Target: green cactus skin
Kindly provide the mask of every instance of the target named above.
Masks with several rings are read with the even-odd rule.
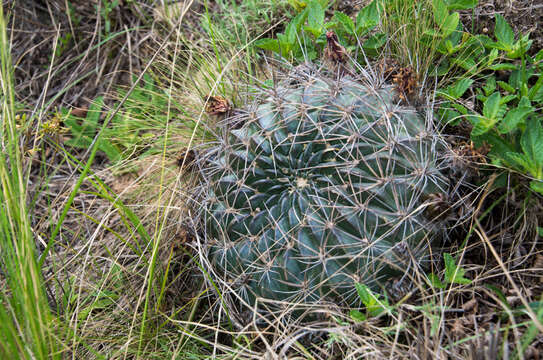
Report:
[[[358,304],[354,283],[362,283],[379,292],[395,280],[428,264],[431,246],[440,240],[443,224],[427,216],[428,196],[448,193],[449,183],[442,170],[448,166],[444,143],[436,133],[429,131],[423,118],[412,108],[399,105],[392,87],[385,84],[376,90],[350,77],[332,79],[318,72],[312,74],[308,72],[293,81],[283,81],[265,95],[260,96],[252,107],[236,119],[242,126],[227,132],[222,145],[213,150],[214,158],[204,171],[207,181],[207,198],[204,204],[206,241],[205,261],[225,292],[232,291],[248,304],[253,306],[256,298],[307,304],[330,301],[340,305],[354,306]]]

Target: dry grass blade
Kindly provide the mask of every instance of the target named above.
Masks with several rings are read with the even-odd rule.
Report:
[[[477,228],[475,231],[479,237],[483,240],[485,244],[490,250],[493,256],[499,265],[507,279],[510,284],[516,293],[520,300],[524,306],[526,311],[530,318],[537,327],[540,332],[543,333],[543,325],[538,317],[535,313],[530,305],[525,298],[523,294],[518,287],[516,283],[512,278],[507,268],[504,264],[501,258],[496,250],[489,240],[484,230],[480,224],[478,220],[476,220],[476,224]]]

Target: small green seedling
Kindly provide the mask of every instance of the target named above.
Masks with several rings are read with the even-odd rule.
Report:
[[[389,303],[387,298],[381,298],[381,295],[373,292],[365,285],[356,283],[355,286],[358,294],[361,300],[365,307],[365,314],[359,311],[354,309],[350,311],[350,315],[352,319],[359,322],[364,321],[370,318],[376,317],[386,312],[389,313],[393,310]]]
[[[113,10],[119,5],[119,0],[103,0],[102,2],[102,6],[99,10],[95,4],[95,6],[97,10],[101,16],[104,22],[104,26],[105,34],[106,36],[110,34],[111,32],[111,20],[110,15]]]
[[[466,270],[456,264],[455,259],[448,253],[444,253],[445,271],[444,278],[442,282],[437,275],[433,273],[429,275],[429,279],[430,283],[433,287],[441,289],[445,289],[447,285],[454,284],[470,284],[472,281],[464,277]]]
[[[82,118],[72,115],[68,109],[60,109],[63,116],[63,123],[71,132],[72,138],[65,142],[66,145],[78,148],[88,149],[91,145],[94,138],[101,127],[100,120],[104,103],[103,97],[98,97],[94,103],[89,107],[86,118]],[[97,144],[98,150],[104,152],[111,162],[116,162],[121,159],[121,153],[119,149],[108,140],[108,134],[109,129],[105,128],[97,140]]]

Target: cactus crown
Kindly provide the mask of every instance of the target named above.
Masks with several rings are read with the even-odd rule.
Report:
[[[204,208],[206,239],[202,258],[225,294],[234,294],[246,304],[254,305],[257,297],[285,302],[310,304],[327,301],[352,306],[358,303],[354,282],[363,283],[377,291],[428,263],[431,246],[439,240],[442,226],[427,211],[434,194],[448,194],[449,183],[442,170],[447,166],[446,148],[442,140],[413,108],[400,105],[392,87],[385,84],[376,89],[350,76],[335,78],[324,72],[305,66],[256,97],[256,101],[231,121],[242,126],[227,131],[220,145],[209,152],[209,163],[203,171],[206,186]]]

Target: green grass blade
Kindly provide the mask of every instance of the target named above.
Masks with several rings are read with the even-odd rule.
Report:
[[[54,332],[56,327],[43,286],[44,282],[36,257],[35,242],[28,213],[26,183],[23,171],[22,155],[19,142],[19,132],[15,115],[15,98],[13,86],[13,68],[10,56],[10,44],[6,31],[6,21],[0,7],[0,39],[1,95],[0,144],[3,154],[0,159],[0,273],[5,276],[6,284],[0,295],[0,331],[2,338],[0,346],[2,357],[8,359],[61,359],[59,339]]]

